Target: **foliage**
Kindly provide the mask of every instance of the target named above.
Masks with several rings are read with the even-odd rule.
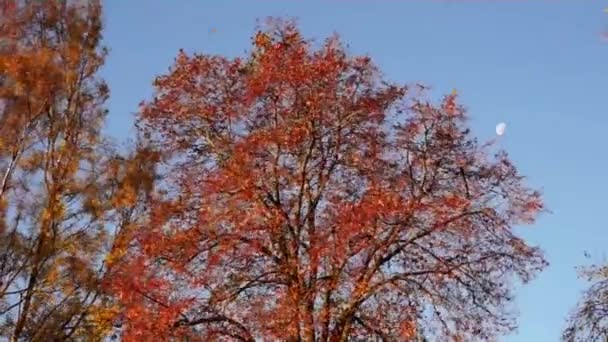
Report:
[[[543,209],[540,194],[527,187],[504,151],[491,156],[491,145],[479,145],[466,127],[466,114],[455,93],[434,104],[400,86],[385,82],[369,57],[348,55],[336,37],[329,38],[317,48],[303,38],[292,22],[274,22],[253,36],[253,51],[245,58],[229,58],[180,52],[170,72],[155,79],[156,98],[142,104],[137,126],[148,147],[160,153],[157,176],[138,223],[134,223],[106,284],[122,307],[125,341],[184,339],[192,341],[256,340],[317,341],[411,340],[424,334],[433,339],[461,341],[492,340],[516,327],[511,304],[514,280],[528,281],[547,264],[540,253],[513,233],[512,226],[531,223]]]
[[[106,51],[99,46],[101,38],[101,4],[96,1],[23,1],[3,1],[0,18],[0,205],[0,338],[14,341],[67,340],[99,340],[108,332],[115,307],[101,303],[99,287],[103,258],[109,239],[107,227],[112,207],[108,205],[115,180],[107,177],[111,162],[111,149],[100,133],[106,114],[103,104],[108,96],[108,87],[96,75],[104,60]]]
[[[593,283],[584,293],[576,308],[571,314],[566,328],[562,336],[563,340],[568,342],[591,341],[605,341],[608,337],[608,265],[586,267],[581,270],[580,275]]]
[[[369,57],[349,56],[335,36],[317,47],[305,40],[292,22],[274,22],[253,37],[253,51],[244,58],[179,54],[171,71],[155,80],[156,98],[143,104],[137,121],[138,143],[130,154],[121,153],[101,134],[109,89],[97,75],[107,52],[102,46],[101,4],[97,1],[50,1],[16,0],[2,2],[0,12],[0,337],[14,341],[64,340],[101,341],[122,324],[124,341],[183,339],[194,340],[255,340],[259,338],[290,341],[403,340],[490,340],[516,327],[511,303],[514,280],[528,281],[547,264],[538,250],[526,244],[512,232],[512,226],[532,223],[543,207],[540,194],[528,188],[503,151],[491,156],[491,145],[479,145],[466,127],[466,115],[454,92],[435,105],[404,87],[384,81]]]

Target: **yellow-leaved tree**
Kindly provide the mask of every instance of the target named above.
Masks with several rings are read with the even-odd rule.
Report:
[[[132,212],[134,205],[117,207],[114,198],[125,191],[128,163],[118,157],[101,133],[106,114],[104,105],[109,93],[106,85],[97,75],[107,51],[100,46],[102,29],[100,1],[49,1],[15,0],[0,2],[0,168],[0,340],[24,341],[53,340],[100,340],[109,333],[116,310],[102,292],[103,275],[107,272],[106,257],[113,244],[114,229],[119,229]]]

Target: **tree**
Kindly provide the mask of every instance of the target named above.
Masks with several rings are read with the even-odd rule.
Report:
[[[113,181],[106,175],[112,163],[109,148],[101,135],[101,128],[107,113],[103,105],[108,95],[108,88],[96,75],[103,63],[106,52],[101,46],[101,4],[96,1],[15,1],[2,1],[0,16],[0,233],[0,338],[13,341],[70,340],[85,338],[92,341],[99,340],[111,326],[106,318],[112,314],[111,308],[100,303],[99,284],[105,245],[108,241],[107,219],[112,208],[106,204]]]
[[[562,336],[563,340],[568,342],[589,341],[605,341],[608,337],[608,266],[604,265],[599,265],[582,269],[580,275],[593,283],[583,294],[582,298],[575,309],[571,314]]]
[[[149,197],[147,216],[134,231],[123,261],[115,266],[110,287],[123,307],[124,341],[182,338],[204,341],[253,340],[324,341],[412,340],[423,331],[433,340],[490,340],[513,329],[516,323],[511,308],[513,280],[528,281],[546,265],[541,252],[515,235],[512,226],[531,223],[543,209],[540,193],[525,186],[522,179],[504,151],[491,155],[491,145],[479,145],[466,126],[466,113],[453,94],[434,105],[420,96],[408,95],[408,88],[385,82],[368,56],[348,56],[337,37],[328,38],[319,48],[303,38],[293,23],[277,21],[256,33],[251,54],[243,59],[180,52],[170,72],[155,79],[156,97],[143,103],[138,119],[139,131],[162,156],[153,194]]]

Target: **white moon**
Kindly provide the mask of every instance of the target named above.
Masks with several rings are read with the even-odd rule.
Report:
[[[497,135],[501,136],[505,133],[506,125],[503,121],[496,126],[496,131]]]

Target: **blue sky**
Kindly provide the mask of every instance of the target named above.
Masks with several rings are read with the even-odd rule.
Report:
[[[337,31],[354,53],[369,53],[390,80],[405,83],[420,81],[433,87],[433,95],[447,93],[457,87],[465,105],[469,108],[474,132],[482,139],[493,138],[495,124],[504,120],[508,126],[502,144],[531,184],[544,190],[546,202],[553,213],[544,216],[534,225],[520,230],[530,243],[543,246],[551,266],[534,281],[519,290],[517,300],[520,313],[519,332],[502,340],[507,342],[529,341],[533,342],[558,341],[568,311],[572,308],[585,284],[576,277],[575,266],[605,260],[608,243],[606,216],[608,209],[608,155],[603,135],[608,126],[608,43],[599,39],[600,33],[608,28],[608,14],[601,11],[608,6],[608,0],[546,0],[512,1],[488,0],[466,1],[449,0],[323,1],[272,1],[268,0],[214,1],[106,0],[106,43],[112,50],[103,73],[113,92],[108,105],[111,111],[107,131],[122,141],[131,133],[132,114],[141,100],[150,98],[152,79],[167,70],[179,49],[236,56],[248,49],[257,17],[282,16],[297,18],[306,37],[321,39]],[[584,250],[593,255],[590,260],[583,256]]]

